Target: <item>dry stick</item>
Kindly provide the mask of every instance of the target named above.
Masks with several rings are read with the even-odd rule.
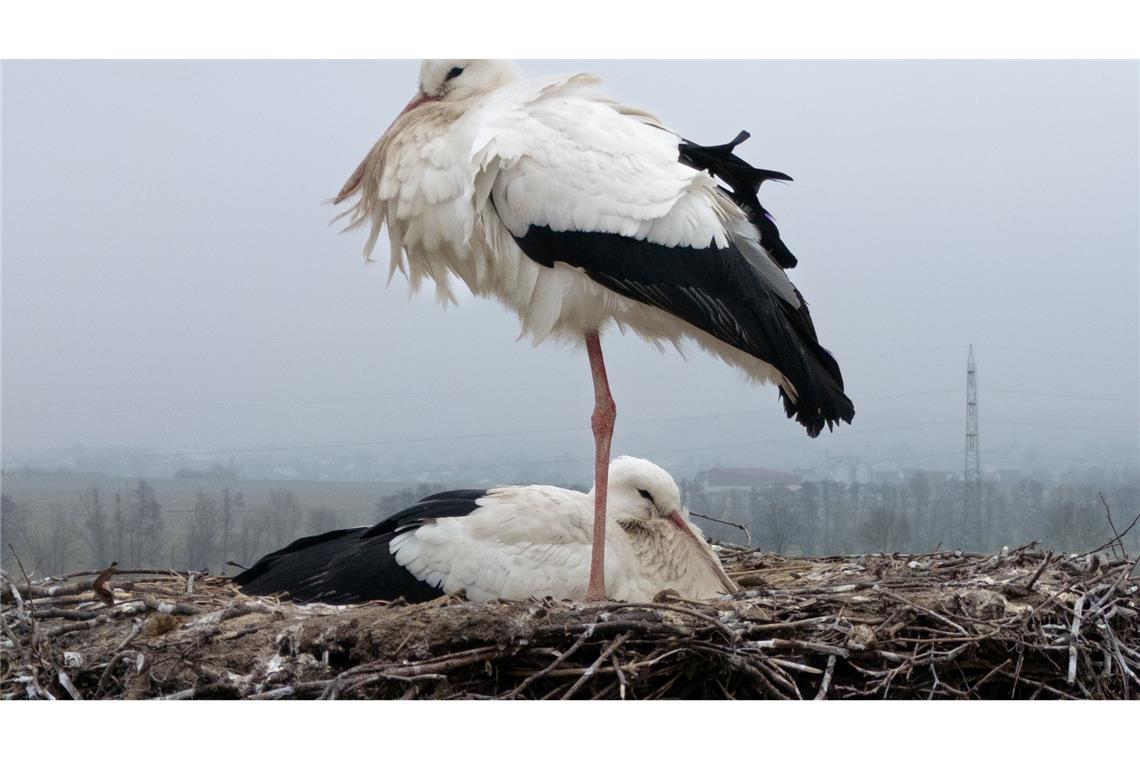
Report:
[[[796,662],[774,657],[769,657],[768,662],[772,664],[777,665],[782,668],[786,668],[813,675],[822,675],[824,671],[815,667]],[[831,659],[835,655],[829,655]]]
[[[689,511],[690,516],[701,518],[712,522],[721,524],[736,528],[744,532],[748,546],[752,548],[752,538],[749,530],[745,525],[731,522],[716,518],[706,515]]]
[[[726,657],[726,661],[735,669],[742,671],[750,676],[758,683],[765,694],[772,698],[782,700],[786,699],[786,695],[779,691],[766,674],[739,655],[731,655]]]
[[[1081,596],[1076,602],[1074,608],[1074,616],[1070,631],[1069,658],[1068,671],[1066,681],[1069,685],[1075,684],[1077,664],[1077,646],[1080,635],[1083,608],[1088,594]]]
[[[1055,688],[1044,683],[1030,678],[1022,674],[1018,677],[1020,681],[1036,687],[1040,690],[1045,690],[1061,698],[1072,700],[1077,698],[1068,693]],[[1002,669],[998,669],[998,673],[1002,675],[1011,676]]]
[[[617,675],[620,686],[619,695],[622,700],[626,699],[626,694],[628,683],[622,667],[620,665],[616,652],[613,652],[610,657],[612,664]]]
[[[1121,536],[1115,525],[1112,517],[1111,510],[1102,492],[1098,490],[1097,494],[1101,502],[1105,509],[1106,517],[1112,531],[1114,537],[1112,542],[1110,542],[1110,546],[1112,546],[1113,556],[1117,557],[1117,550],[1113,544],[1119,545],[1121,554],[1126,554]]]
[[[31,628],[29,643],[30,648],[43,669],[49,670],[48,664],[44,658],[40,646],[40,639],[38,626],[34,615],[30,613],[25,617]],[[29,590],[31,587],[31,581],[15,548],[9,543],[9,548],[19,567]],[[38,685],[34,679],[34,667],[33,669],[33,684],[37,690],[46,695],[50,700],[55,700],[55,696]],[[13,591],[16,586],[12,585]]]
[[[83,698],[65,671],[61,670],[58,673],[58,680],[60,684],[75,701],[82,701]]]
[[[1050,562],[1052,558],[1052,549],[1047,551],[1044,559],[1025,586],[1027,592],[1031,591],[1033,586],[1037,581],[1046,567]]]
[[[849,653],[846,648],[804,640],[772,639],[749,641],[745,649],[776,649],[783,648],[797,650],[804,650],[847,658]]]
[[[698,618],[712,625],[725,634],[730,641],[739,639],[739,635],[714,617],[683,606],[651,602],[645,603],[625,603],[620,602],[607,605],[604,609],[611,610],[630,608],[646,608],[666,610],[688,615]]]
[[[184,578],[184,573],[168,568],[132,568],[123,570],[116,570],[116,575],[150,575],[172,577]],[[98,576],[102,571],[102,569],[86,569],[88,570],[75,571],[56,576],[51,576],[44,579],[45,581],[56,580],[63,580],[86,576]]]
[[[818,691],[814,699],[817,700],[825,700],[831,683],[836,662],[836,654],[829,655],[825,671]]]
[[[1089,552],[1087,552],[1082,556],[1086,556],[1097,553],[1112,545],[1129,533],[1140,521],[1140,513],[1138,513],[1124,530],[1124,531],[1118,533],[1112,540]],[[1123,548],[1123,544],[1121,540],[1121,545]]]
[[[106,616],[116,616],[136,614],[148,609],[162,613],[177,615],[201,615],[207,611],[195,606],[182,603],[161,602],[152,598],[132,600],[115,606],[108,611],[71,609],[52,609],[35,610],[31,613],[33,618],[60,618],[80,621],[97,619]]]
[[[772,630],[791,629],[800,628],[824,623],[834,617],[833,615],[824,615],[795,621],[758,624],[749,624],[747,628],[747,633],[754,633]]]
[[[9,581],[6,581],[16,603],[16,610],[15,610],[17,617],[23,618],[25,615],[24,600],[20,592],[16,586]]]
[[[96,690],[96,696],[97,698],[104,693],[114,670],[117,665],[128,657],[133,655],[137,658],[139,653],[135,650],[122,650],[115,655],[104,669],[100,677]]]
[[[886,589],[882,589],[882,593],[887,596],[903,603],[917,610],[927,614],[951,626],[956,629],[966,637],[971,635],[960,625],[940,614],[931,610],[921,606],[910,600],[900,595],[894,593]]]
[[[404,676],[387,673],[380,673],[363,677],[352,682],[343,685],[342,694],[346,695],[361,688],[383,681],[395,681],[413,683],[420,680],[446,680],[446,676],[441,674],[425,674],[414,676]]]
[[[616,637],[587,670],[570,688],[567,692],[562,695],[560,699],[568,699],[580,689],[592,676],[598,666],[629,638],[632,634],[629,632],[625,632]]]
[[[341,690],[349,691],[382,680],[392,680],[407,681],[419,678],[435,679],[442,678],[444,673],[462,667],[491,659],[503,650],[501,645],[490,645],[461,652],[453,653],[411,664],[380,663],[368,663],[346,670],[330,681],[320,698],[325,699],[336,699]],[[363,679],[352,681],[349,680],[364,675]]]
[[[587,629],[587,631],[583,632],[574,643],[553,661],[543,669],[531,675],[507,694],[505,698],[512,699],[516,697],[526,689],[530,684],[554,670],[557,666],[564,662],[576,652],[589,638],[594,631]]]
[[[99,574],[92,584],[92,589],[97,597],[108,607],[114,606],[115,602],[113,591],[105,587],[106,582],[112,577],[118,564],[117,561],[113,561],[108,567]]]
[[[794,680],[777,665],[775,665],[776,660],[772,658],[764,660],[757,660],[755,665],[764,672],[769,678],[782,686],[786,689],[797,699],[802,700],[802,696]]]

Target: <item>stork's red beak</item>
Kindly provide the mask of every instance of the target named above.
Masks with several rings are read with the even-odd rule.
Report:
[[[370,152],[360,163],[333,201],[334,205],[341,203],[357,191],[373,154]],[[393,121],[392,125],[410,111],[427,102],[436,100],[440,98],[417,92],[416,96],[413,97]],[[392,129],[391,124],[385,134]]]
[[[423,93],[417,92],[416,96],[413,97],[396,118],[397,119],[410,111],[423,104],[430,101],[435,101],[439,99],[438,97],[430,96]]]
[[[712,554],[708,545],[697,536],[678,510],[668,517],[674,524],[680,530],[699,547],[709,566],[723,585],[726,593],[734,593],[740,590],[727,575],[720,564]]]

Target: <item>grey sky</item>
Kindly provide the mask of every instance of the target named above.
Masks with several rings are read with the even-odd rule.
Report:
[[[584,353],[564,347],[516,343],[517,323],[499,305],[466,297],[457,309],[439,310],[430,291],[410,300],[401,278],[385,289],[387,250],[365,267],[362,234],[338,235],[325,204],[414,91],[417,62],[19,62],[3,64],[3,444],[5,451],[59,446],[116,444],[205,451],[465,436],[462,440],[367,447],[373,455],[473,459],[590,455],[591,388]],[[688,362],[613,333],[605,342],[619,411],[615,449],[679,466],[727,463],[785,467],[817,464],[827,450],[919,466],[960,466],[966,345],[974,342],[980,367],[983,465],[1012,450],[1036,449],[1049,465],[1137,461],[1140,368],[1138,66],[1125,62],[542,62],[522,64],[532,74],[585,70],[603,75],[608,93],[656,113],[691,140],[722,143],[744,127],[754,135],[739,151],[752,162],[796,177],[791,185],[765,187],[763,198],[801,264],[791,275],[811,304],[822,341],[839,359],[857,410],[854,428],[812,442],[782,414],[774,389],[748,387],[733,370],[694,351]],[[508,431],[551,431],[522,436],[478,437]]]

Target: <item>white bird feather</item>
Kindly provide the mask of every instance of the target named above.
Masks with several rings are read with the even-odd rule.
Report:
[[[348,602],[393,598],[399,594],[422,600],[444,593],[464,592],[471,601],[541,597],[581,600],[587,596],[592,546],[593,494],[551,486],[502,486],[485,492],[452,492],[435,495],[377,526],[339,531],[303,539],[263,558],[235,580],[250,594],[288,593],[295,600]],[[649,601],[668,588],[687,598],[705,598],[737,590],[699,529],[690,522],[675,481],[663,469],[643,459],[620,457],[611,464],[606,539],[606,590],[608,598],[632,601]]]
[[[489,92],[458,101],[427,101],[398,117],[339,194],[338,202],[358,194],[355,205],[346,211],[352,227],[371,225],[364,253],[370,257],[383,225],[390,230],[390,272],[405,271],[414,291],[427,279],[434,280],[440,301],[453,303],[452,274],[476,295],[496,298],[519,315],[522,333],[537,344],[549,338],[576,340],[611,323],[630,328],[655,344],[671,343],[680,349],[686,336],[759,382],[778,382],[795,398],[796,390],[769,364],[651,306],[613,292],[576,270],[561,264],[546,268],[527,257],[514,241],[531,227],[613,233],[674,248],[736,245],[771,289],[795,308],[801,303],[793,284],[760,244],[757,232],[712,176],[677,161],[680,138],[647,112],[623,106],[593,91],[597,77],[580,75],[519,79],[516,67],[483,61],[502,82]]]

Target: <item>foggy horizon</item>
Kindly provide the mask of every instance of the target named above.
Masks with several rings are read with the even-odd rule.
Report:
[[[581,348],[516,341],[518,321],[499,304],[462,294],[458,307],[439,309],[431,284],[413,298],[400,274],[388,285],[385,235],[370,266],[362,262],[363,232],[341,234],[330,199],[415,90],[417,62],[4,62],[2,71],[3,453],[5,468],[49,449],[131,447],[203,463],[363,456],[408,473],[469,468],[475,480],[485,463],[571,460],[590,472],[592,387]],[[691,347],[687,359],[613,330],[602,336],[618,411],[613,452],[650,457],[672,471],[716,466],[818,468],[830,457],[856,457],[870,464],[954,470],[962,466],[966,351],[972,343],[978,363],[982,469],[1010,466],[1135,468],[1140,461],[1140,69],[1135,62],[778,61],[774,62],[522,61],[527,74],[588,71],[602,75],[604,93],[656,114],[683,136],[708,144],[727,141],[744,128],[753,136],[737,150],[747,161],[791,174],[795,182],[764,187],[762,198],[801,264],[789,273],[810,304],[821,342],[838,360],[857,413],[853,424],[811,440],[783,412],[775,388],[751,386],[735,370]]]

